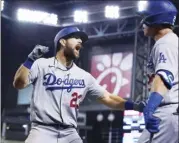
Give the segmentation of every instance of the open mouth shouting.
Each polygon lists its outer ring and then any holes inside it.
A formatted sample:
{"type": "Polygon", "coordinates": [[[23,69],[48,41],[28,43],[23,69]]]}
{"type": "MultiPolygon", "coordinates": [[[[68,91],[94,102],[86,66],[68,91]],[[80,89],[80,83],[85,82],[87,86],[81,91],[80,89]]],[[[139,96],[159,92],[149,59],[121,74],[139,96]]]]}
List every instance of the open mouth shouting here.
{"type": "Polygon", "coordinates": [[[79,56],[80,48],[81,50],[82,46],[81,44],[77,44],[74,50],[75,54],[78,56],[79,56]]]}

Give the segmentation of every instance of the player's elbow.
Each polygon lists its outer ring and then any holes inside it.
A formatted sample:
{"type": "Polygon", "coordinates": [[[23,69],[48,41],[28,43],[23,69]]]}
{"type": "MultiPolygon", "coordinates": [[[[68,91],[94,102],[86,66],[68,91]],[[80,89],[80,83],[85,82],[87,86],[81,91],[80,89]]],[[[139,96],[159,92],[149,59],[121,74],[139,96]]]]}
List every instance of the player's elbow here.
{"type": "Polygon", "coordinates": [[[17,89],[22,89],[26,87],[27,83],[24,81],[19,79],[15,79],[13,82],[13,87],[17,89]]]}

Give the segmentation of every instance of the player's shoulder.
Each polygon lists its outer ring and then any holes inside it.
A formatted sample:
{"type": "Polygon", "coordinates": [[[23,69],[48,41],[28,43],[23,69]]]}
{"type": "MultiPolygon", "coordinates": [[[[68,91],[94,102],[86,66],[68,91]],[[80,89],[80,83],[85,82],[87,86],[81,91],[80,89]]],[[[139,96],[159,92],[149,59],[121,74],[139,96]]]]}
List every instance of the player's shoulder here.
{"type": "Polygon", "coordinates": [[[88,77],[91,75],[90,73],[79,67],[74,63],[75,69],[78,74],[88,77]]]}
{"type": "Polygon", "coordinates": [[[154,47],[154,51],[158,50],[156,49],[160,50],[175,51],[177,52],[178,50],[178,45],[179,47],[178,42],[179,38],[178,37],[175,33],[171,32],[172,33],[169,33],[163,37],[158,40],[155,44],[154,47]]]}
{"type": "Polygon", "coordinates": [[[54,57],[50,57],[52,58],[40,58],[35,61],[38,65],[42,67],[50,64],[53,63],[54,59],[54,57]]]}
{"type": "Polygon", "coordinates": [[[74,63],[73,63],[76,71],[78,71],[80,73],[87,74],[88,72],[81,68],[77,65],[74,63]]]}
{"type": "Polygon", "coordinates": [[[158,40],[155,44],[155,46],[156,46],[167,45],[165,46],[170,45],[170,47],[178,47],[178,42],[179,38],[175,33],[171,32],[172,33],[169,33],[164,36],[158,40]]]}

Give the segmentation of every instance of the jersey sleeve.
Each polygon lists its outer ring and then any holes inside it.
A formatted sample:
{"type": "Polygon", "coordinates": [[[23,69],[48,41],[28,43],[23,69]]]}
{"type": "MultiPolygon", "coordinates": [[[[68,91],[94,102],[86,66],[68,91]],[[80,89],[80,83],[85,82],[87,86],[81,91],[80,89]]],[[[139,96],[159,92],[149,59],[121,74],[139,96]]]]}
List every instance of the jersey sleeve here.
{"type": "Polygon", "coordinates": [[[38,76],[39,72],[39,60],[36,60],[33,64],[30,70],[29,77],[28,75],[29,80],[29,84],[34,84],[38,76]]]}
{"type": "Polygon", "coordinates": [[[105,90],[102,86],[98,84],[96,79],[90,74],[89,73],[88,81],[89,79],[87,90],[87,98],[92,99],[90,100],[95,100],[103,96],[105,91],[105,90]]]}
{"type": "Polygon", "coordinates": [[[178,58],[178,54],[176,50],[175,52],[176,47],[172,47],[171,45],[165,44],[161,44],[156,47],[153,57],[154,55],[153,61],[155,68],[155,73],[159,75],[162,79],[167,87],[167,88],[171,89],[172,86],[174,81],[174,78],[176,74],[178,66],[177,64],[178,58]]]}

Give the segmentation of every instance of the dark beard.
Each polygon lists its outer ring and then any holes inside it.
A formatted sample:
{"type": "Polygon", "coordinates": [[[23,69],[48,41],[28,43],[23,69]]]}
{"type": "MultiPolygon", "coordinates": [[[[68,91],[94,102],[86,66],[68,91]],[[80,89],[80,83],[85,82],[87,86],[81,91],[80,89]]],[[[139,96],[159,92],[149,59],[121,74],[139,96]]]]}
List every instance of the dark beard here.
{"type": "Polygon", "coordinates": [[[78,57],[75,56],[74,51],[72,48],[68,47],[67,46],[64,50],[64,54],[66,58],[70,60],[74,60],[78,58],[78,57]]]}

